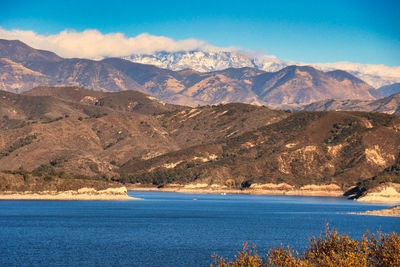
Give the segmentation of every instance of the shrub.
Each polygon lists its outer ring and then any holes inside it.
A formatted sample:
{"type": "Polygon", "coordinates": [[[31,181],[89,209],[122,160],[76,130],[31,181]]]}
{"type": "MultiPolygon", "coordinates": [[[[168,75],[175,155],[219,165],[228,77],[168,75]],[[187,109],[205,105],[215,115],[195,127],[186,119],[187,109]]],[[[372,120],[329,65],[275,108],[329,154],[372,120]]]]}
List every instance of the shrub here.
{"type": "Polygon", "coordinates": [[[49,182],[55,179],[51,176],[48,176],[48,175],[44,177],[44,181],[47,182],[49,182]]]}
{"type": "Polygon", "coordinates": [[[57,174],[56,173],[53,167],[49,165],[45,164],[41,164],[41,165],[32,171],[32,173],[36,176],[37,172],[38,174],[43,173],[53,175],[57,174]]]}
{"type": "Polygon", "coordinates": [[[225,181],[225,185],[226,185],[230,188],[234,187],[235,185],[235,181],[232,179],[230,178],[225,181]]]}
{"type": "Polygon", "coordinates": [[[31,135],[26,137],[18,139],[15,143],[12,144],[9,148],[2,151],[0,151],[0,158],[5,157],[9,155],[16,150],[24,146],[31,144],[37,137],[36,135],[31,135]]]}
{"type": "Polygon", "coordinates": [[[210,266],[250,266],[254,267],[263,266],[296,266],[296,267],[309,266],[400,266],[400,237],[397,233],[385,234],[379,232],[372,234],[366,233],[361,240],[356,240],[352,239],[347,235],[340,235],[335,229],[331,230],[327,226],[324,233],[317,238],[312,238],[306,250],[301,254],[289,247],[285,248],[283,245],[278,248],[271,248],[267,254],[263,257],[259,256],[254,245],[250,250],[247,243],[244,243],[242,250],[237,252],[233,260],[229,261],[225,258],[221,257],[216,254],[212,255],[215,263],[210,266]]]}

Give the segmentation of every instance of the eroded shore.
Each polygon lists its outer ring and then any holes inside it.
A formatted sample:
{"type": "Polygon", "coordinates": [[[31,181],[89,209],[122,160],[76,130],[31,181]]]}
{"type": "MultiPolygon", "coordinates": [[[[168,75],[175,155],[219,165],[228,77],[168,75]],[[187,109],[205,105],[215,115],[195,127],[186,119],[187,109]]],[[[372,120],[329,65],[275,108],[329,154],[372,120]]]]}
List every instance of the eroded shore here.
{"type": "Polygon", "coordinates": [[[0,193],[0,200],[129,200],[140,199],[138,198],[130,197],[127,193],[127,187],[120,187],[118,188],[110,188],[103,190],[97,190],[93,188],[82,188],[78,190],[58,191],[52,191],[32,192],[28,191],[22,192],[16,192],[8,191],[0,193]]]}

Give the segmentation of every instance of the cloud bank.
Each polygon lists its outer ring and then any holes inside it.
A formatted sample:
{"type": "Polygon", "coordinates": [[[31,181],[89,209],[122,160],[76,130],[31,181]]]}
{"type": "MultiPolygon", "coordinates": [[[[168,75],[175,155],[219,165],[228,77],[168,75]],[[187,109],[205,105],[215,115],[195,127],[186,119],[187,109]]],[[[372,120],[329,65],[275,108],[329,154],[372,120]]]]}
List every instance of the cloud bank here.
{"type": "Polygon", "coordinates": [[[96,59],[106,57],[118,57],[127,56],[133,54],[151,54],[158,51],[176,52],[177,51],[204,50],[218,50],[219,48],[213,46],[205,41],[194,39],[176,40],[162,36],[156,36],[145,33],[139,35],[135,37],[128,37],[121,33],[114,33],[104,34],[96,30],[91,29],[80,32],[72,30],[65,30],[57,34],[47,35],[41,35],[32,31],[14,30],[6,30],[0,27],[0,39],[19,40],[37,49],[49,50],[63,57],[70,58],[74,57],[96,59]]]}

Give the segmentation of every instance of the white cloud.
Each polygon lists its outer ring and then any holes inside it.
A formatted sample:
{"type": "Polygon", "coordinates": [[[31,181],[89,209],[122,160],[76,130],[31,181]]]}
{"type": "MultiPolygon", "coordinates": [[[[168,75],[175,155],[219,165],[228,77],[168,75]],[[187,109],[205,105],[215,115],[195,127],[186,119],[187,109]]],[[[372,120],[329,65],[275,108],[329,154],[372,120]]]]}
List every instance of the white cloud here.
{"type": "Polygon", "coordinates": [[[6,30],[0,27],[0,39],[19,40],[37,49],[49,50],[54,52],[63,57],[69,58],[74,57],[95,59],[105,57],[116,57],[127,56],[133,54],[150,54],[159,51],[176,52],[174,51],[204,50],[219,50],[205,41],[194,39],[176,40],[162,36],[156,36],[145,33],[139,35],[135,37],[128,37],[121,33],[115,33],[103,34],[97,30],[87,30],[80,32],[72,30],[65,30],[57,34],[45,35],[38,34],[32,31],[14,30],[6,30]]]}

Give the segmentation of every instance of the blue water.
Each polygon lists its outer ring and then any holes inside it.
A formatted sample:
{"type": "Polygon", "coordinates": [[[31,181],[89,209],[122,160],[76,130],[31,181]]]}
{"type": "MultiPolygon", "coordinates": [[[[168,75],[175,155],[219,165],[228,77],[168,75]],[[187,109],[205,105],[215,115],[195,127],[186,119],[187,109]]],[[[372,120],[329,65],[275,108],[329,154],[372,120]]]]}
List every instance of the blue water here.
{"type": "Polygon", "coordinates": [[[210,266],[212,253],[216,252],[220,255],[231,257],[235,250],[239,249],[244,241],[256,244],[260,252],[266,251],[270,246],[278,246],[282,243],[301,249],[305,248],[310,237],[319,234],[327,223],[338,229],[340,233],[348,233],[355,238],[359,238],[367,228],[372,231],[381,230],[386,233],[394,231],[400,233],[400,218],[351,215],[347,212],[357,212],[388,207],[383,205],[374,205],[359,203],[342,198],[274,196],[228,195],[203,195],[151,192],[129,192],[133,196],[141,197],[145,200],[119,201],[0,201],[0,266],[170,266],[210,266]]]}

